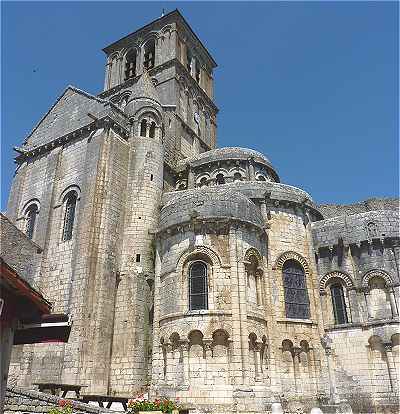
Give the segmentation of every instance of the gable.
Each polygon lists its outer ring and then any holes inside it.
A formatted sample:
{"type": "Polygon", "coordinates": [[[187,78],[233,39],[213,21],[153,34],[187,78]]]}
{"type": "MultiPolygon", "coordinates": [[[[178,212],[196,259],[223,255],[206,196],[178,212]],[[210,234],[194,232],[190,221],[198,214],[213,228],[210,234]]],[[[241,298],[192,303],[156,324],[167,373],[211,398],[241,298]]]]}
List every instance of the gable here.
{"type": "Polygon", "coordinates": [[[83,126],[93,122],[93,118],[89,117],[88,112],[98,117],[104,110],[106,101],[101,100],[72,87],[68,87],[56,102],[44,116],[26,139],[24,145],[30,148],[36,147],[50,142],[56,138],[67,134],[76,130],[83,126]]]}

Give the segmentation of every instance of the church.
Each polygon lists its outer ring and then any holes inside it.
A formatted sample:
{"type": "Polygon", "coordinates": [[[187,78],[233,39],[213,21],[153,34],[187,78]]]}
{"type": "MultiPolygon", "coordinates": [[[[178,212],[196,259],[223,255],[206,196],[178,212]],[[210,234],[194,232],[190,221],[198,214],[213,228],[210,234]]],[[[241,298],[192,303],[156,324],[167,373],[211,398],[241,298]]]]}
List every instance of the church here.
{"type": "Polygon", "coordinates": [[[68,344],[15,345],[10,366],[9,381],[28,390],[37,381],[85,385],[86,393],[132,397],[144,391],[152,397],[179,398],[184,406],[208,413],[266,413],[275,401],[289,407],[312,407],[347,402],[354,412],[371,412],[369,407],[388,407],[394,411],[399,389],[399,323],[400,249],[398,203],[375,199],[352,205],[317,205],[306,191],[280,182],[279,173],[266,156],[249,148],[217,148],[217,108],[213,99],[213,75],[217,63],[177,9],[104,48],[106,59],[104,91],[96,96],[69,85],[20,146],[15,148],[17,167],[9,197],[6,216],[43,250],[33,282],[51,302],[55,313],[70,314],[73,324],[68,344]]]}

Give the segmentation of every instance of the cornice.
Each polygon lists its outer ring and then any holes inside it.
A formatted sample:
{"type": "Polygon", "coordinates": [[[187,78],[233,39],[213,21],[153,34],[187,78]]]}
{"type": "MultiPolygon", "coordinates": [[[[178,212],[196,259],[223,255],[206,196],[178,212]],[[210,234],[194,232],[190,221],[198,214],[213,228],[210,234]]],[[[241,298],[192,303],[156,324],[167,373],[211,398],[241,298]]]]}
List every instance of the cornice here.
{"type": "Polygon", "coordinates": [[[32,148],[26,149],[19,147],[14,147],[14,150],[19,154],[14,159],[16,163],[20,164],[38,155],[42,155],[51,151],[55,148],[62,146],[80,137],[84,136],[85,133],[89,133],[97,129],[104,127],[111,128],[122,135],[126,140],[129,135],[129,131],[126,127],[122,126],[120,122],[116,120],[111,111],[107,111],[99,118],[95,117],[94,115],[88,114],[91,118],[95,119],[90,123],[86,124],[79,128],[64,135],[56,137],[56,138],[42,145],[32,148]]]}

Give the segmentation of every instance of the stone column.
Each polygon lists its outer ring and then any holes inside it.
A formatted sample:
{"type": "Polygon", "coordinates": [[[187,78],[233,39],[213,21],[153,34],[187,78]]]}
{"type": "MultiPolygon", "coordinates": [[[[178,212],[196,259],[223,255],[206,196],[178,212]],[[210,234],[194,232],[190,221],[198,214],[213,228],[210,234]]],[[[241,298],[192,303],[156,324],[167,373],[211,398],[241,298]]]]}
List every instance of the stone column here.
{"type": "Polygon", "coordinates": [[[206,360],[206,364],[205,383],[206,385],[210,384],[213,385],[212,382],[212,374],[213,370],[212,363],[212,338],[203,338],[203,343],[205,352],[206,360]]]}
{"type": "Polygon", "coordinates": [[[392,350],[392,343],[384,343],[384,347],[386,355],[386,358],[388,369],[389,378],[392,392],[398,393],[398,385],[397,372],[394,361],[392,350]]]}
{"type": "Polygon", "coordinates": [[[172,381],[173,378],[172,373],[172,359],[173,361],[172,354],[172,346],[169,342],[164,344],[165,356],[165,381],[168,382],[172,381]]]}
{"type": "Polygon", "coordinates": [[[299,367],[299,357],[300,349],[298,348],[294,348],[292,351],[293,368],[294,384],[295,390],[293,391],[297,392],[299,391],[298,387],[299,367]]]}
{"type": "Polygon", "coordinates": [[[189,341],[186,340],[181,342],[182,352],[183,358],[184,372],[185,384],[188,385],[190,384],[190,374],[189,355],[189,351],[190,345],[189,341]]]}
{"type": "Polygon", "coordinates": [[[372,308],[370,298],[370,292],[368,288],[364,290],[365,301],[366,305],[367,313],[367,317],[368,319],[372,319],[373,315],[372,314],[372,308]]]}
{"type": "Polygon", "coordinates": [[[256,293],[256,300],[257,306],[260,306],[261,304],[260,284],[259,277],[256,273],[255,275],[256,293]]]}
{"type": "Polygon", "coordinates": [[[352,288],[347,290],[348,297],[349,301],[350,313],[351,320],[348,321],[350,322],[357,323],[361,322],[360,312],[359,307],[358,299],[356,289],[352,288]]]}
{"type": "Polygon", "coordinates": [[[105,75],[104,90],[108,90],[110,86],[110,82],[111,68],[111,63],[110,61],[104,66],[106,67],[105,71],[105,75]]]}
{"type": "Polygon", "coordinates": [[[248,380],[248,359],[249,355],[248,348],[248,340],[246,326],[247,318],[246,305],[247,301],[246,296],[246,276],[243,262],[241,260],[242,249],[241,248],[241,232],[237,225],[231,222],[229,233],[229,256],[231,268],[231,278],[232,322],[232,339],[231,370],[230,377],[233,385],[244,385],[248,380]]]}
{"type": "Polygon", "coordinates": [[[249,177],[250,181],[255,181],[255,172],[254,161],[251,157],[248,161],[249,165],[249,177]]]}
{"type": "Polygon", "coordinates": [[[267,201],[263,200],[259,202],[261,203],[260,204],[261,214],[265,222],[268,222],[268,215],[267,211],[266,202],[267,201]]]}
{"type": "Polygon", "coordinates": [[[188,175],[188,184],[187,188],[190,189],[194,188],[194,174],[191,168],[189,166],[188,175]]]}
{"type": "Polygon", "coordinates": [[[262,381],[262,369],[261,350],[262,342],[257,342],[255,343],[255,347],[254,349],[256,361],[255,372],[255,381],[258,382],[262,381]]]}
{"type": "Polygon", "coordinates": [[[332,344],[332,340],[329,336],[325,334],[321,339],[321,343],[325,351],[328,371],[328,375],[330,390],[330,398],[331,402],[335,404],[339,402],[339,397],[338,399],[336,381],[333,365],[332,356],[332,350],[331,346],[332,344]]]}
{"type": "Polygon", "coordinates": [[[393,318],[397,317],[399,316],[398,311],[397,305],[394,292],[394,289],[391,285],[389,288],[389,297],[392,314],[393,318]]]}

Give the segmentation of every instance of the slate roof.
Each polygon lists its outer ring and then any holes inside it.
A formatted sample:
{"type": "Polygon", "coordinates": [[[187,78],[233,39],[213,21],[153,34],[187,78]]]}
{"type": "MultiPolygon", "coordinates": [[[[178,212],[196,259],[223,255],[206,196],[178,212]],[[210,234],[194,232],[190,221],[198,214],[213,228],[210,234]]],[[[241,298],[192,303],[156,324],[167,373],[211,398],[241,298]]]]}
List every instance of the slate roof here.
{"type": "Polygon", "coordinates": [[[170,199],[166,202],[161,211],[160,222],[159,228],[161,231],[172,226],[188,222],[194,217],[199,218],[227,219],[231,218],[251,223],[259,227],[263,227],[263,220],[260,212],[256,205],[245,196],[239,192],[231,188],[223,188],[223,186],[219,186],[172,193],[170,199]]]}
{"type": "Polygon", "coordinates": [[[137,82],[133,87],[133,95],[134,99],[145,98],[149,98],[155,101],[160,104],[160,98],[158,93],[147,71],[144,71],[140,77],[137,82]]]}
{"type": "Polygon", "coordinates": [[[88,114],[89,113],[99,118],[111,107],[112,111],[116,112],[121,119],[125,119],[125,114],[114,105],[107,100],[101,99],[86,92],[69,85],[49,110],[42,118],[27,137],[23,145],[24,149],[29,150],[50,142],[60,136],[65,135],[78,129],[94,121],[88,114]]]}
{"type": "Polygon", "coordinates": [[[344,215],[312,223],[312,231],[314,246],[316,248],[333,246],[338,244],[339,239],[342,239],[344,245],[356,244],[363,241],[372,240],[367,229],[367,224],[371,222],[375,223],[377,227],[377,236],[372,238],[397,238],[400,236],[399,231],[399,216],[397,211],[379,210],[381,211],[371,211],[348,216],[344,215]]]}

